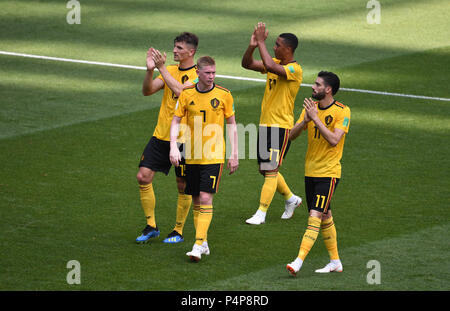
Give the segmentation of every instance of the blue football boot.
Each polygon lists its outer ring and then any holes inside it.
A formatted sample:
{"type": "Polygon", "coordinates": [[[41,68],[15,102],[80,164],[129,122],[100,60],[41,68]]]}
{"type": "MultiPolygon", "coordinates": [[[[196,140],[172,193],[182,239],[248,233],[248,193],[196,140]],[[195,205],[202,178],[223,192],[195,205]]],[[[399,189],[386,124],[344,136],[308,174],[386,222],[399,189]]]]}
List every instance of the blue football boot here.
{"type": "Polygon", "coordinates": [[[158,228],[157,227],[155,228],[148,225],[147,224],[142,233],[143,234],[136,238],[136,243],[145,243],[149,242],[150,238],[155,238],[159,236],[160,234],[160,232],[158,228]]]}
{"type": "Polygon", "coordinates": [[[183,242],[184,240],[183,236],[176,231],[174,230],[168,235],[166,239],[163,240],[164,244],[165,243],[173,244],[183,242]]]}

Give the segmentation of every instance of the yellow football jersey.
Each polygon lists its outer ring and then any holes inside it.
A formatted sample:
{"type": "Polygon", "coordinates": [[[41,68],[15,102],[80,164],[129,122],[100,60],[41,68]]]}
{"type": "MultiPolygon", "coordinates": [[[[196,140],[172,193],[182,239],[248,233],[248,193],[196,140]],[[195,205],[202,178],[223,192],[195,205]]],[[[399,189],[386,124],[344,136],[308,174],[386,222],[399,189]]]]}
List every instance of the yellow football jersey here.
{"type": "MultiPolygon", "coordinates": [[[[295,99],[302,81],[302,67],[295,61],[283,66],[286,72],[286,78],[267,71],[267,78],[265,91],[261,106],[260,125],[273,126],[288,129],[292,129],[294,122],[294,107],[295,99]]],[[[274,61],[279,64],[280,60],[273,58],[274,61]]]]}
{"type": "MultiPolygon", "coordinates": [[[[154,131],[153,136],[161,140],[170,141],[170,127],[174,112],[177,99],[178,99],[169,87],[165,83],[163,96],[158,117],[157,125],[154,131]]],[[[179,68],[179,65],[171,65],[167,66],[168,72],[179,82],[182,84],[190,80],[193,84],[197,82],[196,66],[184,69],[179,68]]],[[[163,75],[160,75],[156,78],[164,81],[163,75]]],[[[180,122],[185,124],[185,119],[180,122]]]]}
{"type": "MultiPolygon", "coordinates": [[[[310,121],[305,127],[308,134],[308,147],[305,159],[305,176],[312,177],[330,177],[341,178],[341,165],[340,161],[342,157],[344,144],[346,135],[349,129],[351,113],[349,107],[335,101],[331,105],[326,108],[321,108],[318,105],[318,115],[322,123],[326,125],[329,130],[334,132],[334,129],[339,128],[345,132],[339,143],[334,147],[329,144],[316,127],[314,122],[310,121]]],[[[299,123],[304,119],[305,111],[304,108],[297,122],[299,123]]]]}
{"type": "Polygon", "coordinates": [[[196,85],[183,89],[178,100],[175,115],[182,118],[186,117],[187,128],[185,132],[186,137],[185,150],[185,158],[187,164],[211,164],[224,163],[225,153],[224,128],[224,118],[228,118],[234,116],[234,107],[233,98],[230,91],[220,86],[216,85],[209,91],[203,92],[198,90],[196,85]]]}

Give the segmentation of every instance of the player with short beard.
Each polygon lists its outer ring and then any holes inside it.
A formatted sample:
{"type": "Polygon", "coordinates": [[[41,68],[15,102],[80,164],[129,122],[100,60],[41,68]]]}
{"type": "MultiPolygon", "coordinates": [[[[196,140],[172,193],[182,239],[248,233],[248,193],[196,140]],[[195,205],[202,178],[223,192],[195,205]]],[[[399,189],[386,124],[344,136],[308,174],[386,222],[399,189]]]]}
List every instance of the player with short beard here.
{"type": "Polygon", "coordinates": [[[341,272],[343,267],[338,254],[336,230],[332,215],[330,202],[341,177],[341,161],[345,139],[350,123],[350,108],[334,99],[335,94],[339,91],[340,81],[337,75],[331,72],[321,71],[312,87],[312,97],[319,101],[314,101],[310,98],[305,98],[302,112],[295,126],[290,133],[290,139],[294,140],[300,135],[302,131],[307,130],[308,136],[308,147],[305,159],[305,191],[309,213],[308,224],[302,240],[297,258],[286,267],[289,273],[295,276],[300,269],[305,258],[313,246],[321,229],[324,242],[330,257],[330,262],[324,268],[316,270],[317,273],[341,272]]]}

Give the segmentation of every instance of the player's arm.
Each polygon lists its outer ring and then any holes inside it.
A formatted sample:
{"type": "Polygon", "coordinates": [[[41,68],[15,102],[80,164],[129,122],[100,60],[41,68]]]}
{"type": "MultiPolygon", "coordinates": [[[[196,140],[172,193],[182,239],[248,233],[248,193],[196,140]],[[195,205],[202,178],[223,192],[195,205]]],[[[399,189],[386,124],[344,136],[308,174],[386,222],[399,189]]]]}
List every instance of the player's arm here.
{"type": "Polygon", "coordinates": [[[307,122],[304,121],[306,120],[302,120],[300,123],[296,123],[294,127],[291,130],[289,134],[289,140],[293,141],[294,140],[302,133],[307,123],[307,122]]]}
{"type": "Polygon", "coordinates": [[[311,121],[309,117],[306,113],[305,110],[303,110],[300,116],[299,120],[301,120],[299,123],[298,120],[294,127],[290,130],[289,136],[289,140],[293,141],[294,140],[306,129],[307,125],[307,123],[311,121]]]}
{"type": "Polygon", "coordinates": [[[253,32],[250,41],[249,45],[243,56],[241,63],[242,67],[246,69],[252,70],[260,72],[265,72],[265,68],[263,62],[259,60],[255,60],[253,57],[254,50],[256,49],[258,45],[255,38],[255,32],[253,32]]]}
{"type": "Polygon", "coordinates": [[[170,132],[170,153],[169,155],[170,161],[173,165],[178,167],[181,160],[181,155],[179,149],[178,150],[177,140],[179,133],[179,126],[181,119],[181,118],[175,115],[174,116],[171,123],[170,132]]]}
{"type": "Polygon", "coordinates": [[[160,90],[164,87],[164,83],[165,82],[160,79],[153,79],[153,75],[155,67],[155,64],[152,57],[152,52],[153,48],[150,48],[147,52],[146,65],[147,69],[145,77],[143,83],[142,92],[144,96],[148,96],[153,94],[160,90]]]}
{"type": "Polygon", "coordinates": [[[268,51],[266,46],[265,41],[268,35],[268,32],[265,27],[265,23],[259,23],[255,28],[255,37],[260,54],[263,64],[266,70],[275,74],[283,77],[287,77],[286,72],[283,66],[275,62],[272,58],[268,51]]]}
{"type": "Polygon", "coordinates": [[[183,89],[184,88],[188,86],[192,85],[192,83],[188,81],[186,83],[182,84],[174,78],[173,77],[168,71],[165,65],[166,59],[166,53],[162,54],[161,53],[161,52],[153,48],[152,53],[152,57],[156,67],[159,71],[168,87],[170,88],[175,95],[175,96],[179,97],[180,94],[183,89]]]}
{"type": "Polygon", "coordinates": [[[231,142],[231,154],[229,159],[228,160],[227,167],[229,170],[230,174],[234,173],[238,168],[239,164],[238,155],[238,139],[236,121],[235,122],[235,117],[234,115],[226,119],[227,125],[227,130],[230,142],[231,142]]]}
{"type": "Polygon", "coordinates": [[[305,98],[304,103],[304,107],[306,112],[313,122],[321,134],[328,142],[333,147],[337,145],[344,135],[346,133],[342,129],[336,128],[332,131],[327,128],[321,121],[318,116],[318,111],[316,105],[312,99],[305,98]]]}

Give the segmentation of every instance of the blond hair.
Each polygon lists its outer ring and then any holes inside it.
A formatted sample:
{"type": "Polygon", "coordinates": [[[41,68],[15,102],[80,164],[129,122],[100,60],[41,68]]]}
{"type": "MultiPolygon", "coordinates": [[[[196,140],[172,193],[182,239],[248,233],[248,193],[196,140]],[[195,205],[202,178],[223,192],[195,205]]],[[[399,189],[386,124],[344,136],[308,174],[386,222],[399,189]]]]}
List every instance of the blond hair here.
{"type": "Polygon", "coordinates": [[[197,60],[197,68],[200,69],[206,66],[211,66],[215,65],[215,62],[213,58],[209,56],[203,56],[197,60]]]}

